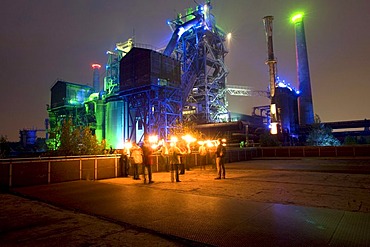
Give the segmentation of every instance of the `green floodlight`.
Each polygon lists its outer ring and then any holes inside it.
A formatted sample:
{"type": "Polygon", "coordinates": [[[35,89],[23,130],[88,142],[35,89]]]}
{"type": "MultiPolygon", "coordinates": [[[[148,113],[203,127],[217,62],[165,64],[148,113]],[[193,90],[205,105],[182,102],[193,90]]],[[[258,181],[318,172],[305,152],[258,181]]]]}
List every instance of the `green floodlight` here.
{"type": "Polygon", "coordinates": [[[292,16],[291,21],[294,23],[301,22],[303,18],[304,14],[303,12],[299,12],[301,13],[297,13],[292,16]]]}

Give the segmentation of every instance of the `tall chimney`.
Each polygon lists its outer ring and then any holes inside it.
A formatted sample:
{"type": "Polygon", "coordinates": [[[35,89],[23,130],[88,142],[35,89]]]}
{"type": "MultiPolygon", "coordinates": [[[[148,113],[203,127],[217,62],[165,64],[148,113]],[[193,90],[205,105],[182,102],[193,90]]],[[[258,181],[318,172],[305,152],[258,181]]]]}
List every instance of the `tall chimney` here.
{"type": "Polygon", "coordinates": [[[269,68],[270,94],[271,101],[270,108],[270,116],[271,130],[271,134],[277,134],[278,132],[278,113],[276,103],[276,99],[275,95],[277,70],[276,67],[276,61],[274,56],[273,45],[273,26],[272,22],[273,20],[273,16],[264,16],[263,21],[265,29],[266,39],[268,51],[268,58],[266,62],[269,68]]]}
{"type": "Polygon", "coordinates": [[[99,64],[92,64],[93,72],[93,87],[95,92],[99,92],[100,90],[100,75],[99,70],[101,67],[101,65],[99,64]]]}
{"type": "Polygon", "coordinates": [[[298,105],[299,121],[300,125],[310,124],[314,123],[314,116],[312,96],[311,88],[309,67],[307,50],[306,43],[304,26],[303,17],[303,13],[292,16],[292,22],[295,24],[296,50],[297,78],[300,95],[298,98],[298,105]]]}

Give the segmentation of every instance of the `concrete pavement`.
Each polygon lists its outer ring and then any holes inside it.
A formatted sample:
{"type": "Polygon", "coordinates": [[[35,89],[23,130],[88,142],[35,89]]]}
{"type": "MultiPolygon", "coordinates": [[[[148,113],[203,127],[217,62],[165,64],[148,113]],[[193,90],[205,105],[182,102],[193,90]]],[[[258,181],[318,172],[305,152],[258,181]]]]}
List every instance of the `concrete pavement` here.
{"type": "MultiPolygon", "coordinates": [[[[145,245],[170,246],[325,246],[370,246],[370,213],[365,213],[315,207],[310,207],[275,203],[257,202],[238,198],[234,196],[226,197],[191,193],[190,187],[195,192],[202,189],[202,181],[198,180],[199,173],[208,178],[219,191],[241,181],[236,178],[241,171],[237,169],[227,169],[228,179],[219,181],[213,181],[213,173],[209,171],[205,173],[198,170],[187,172],[182,177],[183,183],[170,183],[168,173],[157,173],[153,175],[155,183],[148,185],[130,178],[121,178],[97,181],[79,181],[14,189],[15,193],[50,204],[67,213],[76,212],[90,216],[98,216],[86,225],[113,224],[102,228],[108,233],[96,237],[93,241],[88,238],[84,241],[83,234],[75,238],[70,238],[66,244],[67,238],[49,238],[44,235],[44,241],[40,240],[35,244],[48,246],[51,242],[66,246],[100,245],[117,246],[140,246],[145,245]],[[116,224],[127,229],[138,232],[138,239],[128,237],[116,238],[106,237],[115,232],[119,231],[116,224]],[[112,226],[115,230],[109,232],[108,228],[112,226]],[[143,244],[142,239],[148,240],[143,244]]],[[[16,228],[17,222],[2,215],[0,241],[10,246],[18,243],[16,235],[23,232],[16,228]],[[6,220],[16,226],[8,230],[2,225],[6,220]]],[[[88,226],[81,225],[70,230],[71,234],[75,231],[80,231],[88,226]]],[[[57,219],[54,225],[59,223],[57,219]]],[[[70,229],[71,225],[65,228],[70,229]]]]}

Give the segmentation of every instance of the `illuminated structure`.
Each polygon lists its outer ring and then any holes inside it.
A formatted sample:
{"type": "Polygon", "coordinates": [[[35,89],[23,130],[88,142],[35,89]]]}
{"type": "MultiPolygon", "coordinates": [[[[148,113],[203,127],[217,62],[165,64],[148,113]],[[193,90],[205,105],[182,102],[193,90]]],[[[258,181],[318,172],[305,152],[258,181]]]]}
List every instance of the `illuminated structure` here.
{"type": "Polygon", "coordinates": [[[297,100],[298,94],[296,90],[295,90],[283,81],[281,82],[277,76],[277,61],[275,60],[273,48],[273,25],[272,27],[273,16],[267,16],[263,18],[265,30],[268,53],[268,58],[266,62],[269,68],[269,83],[271,103],[270,106],[270,116],[271,134],[282,134],[286,136],[289,135],[298,133],[298,121],[297,100]]]}
{"type": "Polygon", "coordinates": [[[310,77],[308,58],[306,43],[303,18],[303,13],[299,13],[292,17],[292,21],[295,25],[296,43],[296,54],[297,72],[297,76],[299,87],[300,95],[298,99],[299,119],[299,125],[305,125],[314,123],[314,115],[312,97],[310,77]]]}
{"type": "MultiPolygon", "coordinates": [[[[226,80],[228,73],[224,60],[228,52],[224,44],[227,36],[215,23],[215,19],[211,12],[210,0],[204,5],[188,10],[185,16],[180,15],[174,20],[168,22],[173,32],[171,39],[162,53],[134,43],[133,39],[117,44],[113,51],[107,51],[108,60],[105,68],[104,89],[100,90],[100,65],[96,64],[92,65],[93,71],[92,87],[58,80],[51,89],[51,103],[48,107],[50,126],[46,134],[52,147],[57,148],[58,131],[65,119],[71,118],[75,126],[89,126],[99,141],[106,140],[106,148],[122,149],[126,140],[141,142],[145,134],[155,134],[161,139],[166,139],[178,120],[194,121],[202,132],[211,135],[228,135],[236,141],[241,138],[253,136],[252,140],[258,141],[257,135],[271,124],[276,127],[273,132],[284,138],[298,134],[298,123],[306,129],[314,122],[311,90],[306,45],[302,15],[297,15],[292,19],[295,25],[297,61],[297,70],[300,94],[286,83],[277,77],[277,62],[274,56],[272,38],[272,16],[265,16],[264,21],[268,51],[267,64],[269,68],[269,91],[256,91],[246,86],[227,85],[226,80]],[[253,108],[252,116],[237,116],[233,113],[229,113],[226,94],[244,96],[262,96],[271,98],[271,106],[258,106],[253,108]]],[[[343,126],[364,126],[368,134],[369,122],[367,121],[343,126]]],[[[29,140],[35,140],[31,130],[29,140]]],[[[26,137],[26,131],[22,135],[26,137]]]]}
{"type": "Polygon", "coordinates": [[[271,134],[277,134],[279,126],[278,125],[278,113],[277,109],[275,96],[276,80],[277,72],[276,65],[276,61],[274,55],[273,47],[272,30],[272,25],[273,17],[271,16],[267,16],[263,18],[263,20],[265,28],[266,39],[268,50],[268,58],[266,62],[266,63],[269,67],[269,80],[270,84],[269,85],[271,102],[270,107],[270,118],[271,130],[271,134]]]}
{"type": "Polygon", "coordinates": [[[99,71],[101,67],[101,65],[99,64],[92,64],[93,72],[93,87],[95,92],[99,92],[100,88],[100,75],[99,71]]]}
{"type": "Polygon", "coordinates": [[[198,6],[194,9],[188,9],[187,14],[168,22],[174,33],[162,54],[154,50],[141,47],[131,39],[126,42],[116,44],[116,48],[112,51],[107,51],[108,58],[104,80],[104,89],[100,90],[99,75],[100,65],[93,64],[93,87],[80,85],[68,82],[58,81],[51,90],[51,105],[48,109],[50,120],[50,140],[57,140],[58,129],[66,118],[72,118],[74,126],[89,126],[96,135],[98,140],[105,140],[107,147],[118,149],[123,148],[125,140],[141,142],[146,134],[156,134],[162,139],[166,139],[177,121],[185,120],[200,123],[213,123],[229,121],[231,116],[228,111],[226,79],[228,72],[224,62],[227,51],[224,44],[226,37],[225,33],[216,26],[214,17],[211,13],[211,6],[209,1],[204,5],[198,6]]]}
{"type": "Polygon", "coordinates": [[[226,97],[226,78],[228,71],[224,63],[224,59],[227,53],[225,45],[226,35],[216,24],[214,16],[211,13],[211,5],[209,0],[204,6],[197,6],[195,10],[189,9],[184,17],[180,13],[176,19],[168,22],[173,32],[173,34],[164,52],[165,55],[171,55],[180,60],[182,64],[182,83],[181,87],[184,95],[183,104],[183,119],[189,121],[194,121],[198,123],[210,123],[226,121],[229,119],[228,105],[226,97]]]}
{"type": "Polygon", "coordinates": [[[84,104],[87,98],[89,100],[89,96],[93,94],[94,90],[92,87],[64,81],[59,80],[55,82],[55,83],[51,89],[51,105],[48,105],[48,108],[50,128],[48,131],[49,139],[49,143],[50,147],[55,148],[57,147],[58,143],[55,142],[59,139],[59,135],[58,129],[60,129],[65,119],[71,118],[75,126],[88,126],[90,122],[95,122],[95,114],[90,115],[93,119],[89,119],[89,111],[86,111],[84,104]]]}
{"type": "Polygon", "coordinates": [[[184,96],[181,87],[181,70],[179,61],[152,50],[134,47],[120,62],[120,90],[119,95],[127,105],[126,117],[127,135],[128,139],[133,140],[142,139],[142,135],[156,135],[162,139],[167,139],[170,129],[174,127],[177,121],[181,121],[181,113],[183,98],[184,96]]]}

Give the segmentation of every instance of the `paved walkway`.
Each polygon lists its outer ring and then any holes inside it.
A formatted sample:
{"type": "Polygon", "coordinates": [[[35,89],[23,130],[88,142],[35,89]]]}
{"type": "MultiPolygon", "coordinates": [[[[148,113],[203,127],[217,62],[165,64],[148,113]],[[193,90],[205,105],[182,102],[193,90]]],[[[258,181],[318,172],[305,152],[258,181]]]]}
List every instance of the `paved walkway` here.
{"type": "MultiPolygon", "coordinates": [[[[117,239],[111,236],[112,232],[105,228],[108,232],[103,236],[96,230],[90,234],[96,234],[94,239],[89,238],[83,239],[84,234],[80,234],[78,238],[48,238],[44,232],[43,238],[35,236],[39,241],[35,244],[46,246],[52,242],[57,245],[72,246],[90,245],[133,246],[151,245],[164,246],[183,246],[187,245],[200,246],[206,245],[215,246],[370,246],[370,214],[323,208],[257,202],[241,200],[234,197],[228,198],[194,194],[182,191],[181,186],[191,182],[196,184],[196,171],[182,175],[187,178],[181,183],[169,183],[169,173],[154,173],[155,184],[144,185],[141,181],[135,181],[130,178],[121,178],[98,181],[79,181],[56,184],[15,189],[15,192],[41,201],[50,203],[61,208],[100,217],[86,225],[66,226],[64,230],[71,234],[93,226],[89,224],[100,224],[98,220],[104,219],[119,225],[137,233],[137,239],[128,236],[117,239]],[[162,184],[171,185],[176,190],[168,189],[157,189],[156,184],[162,184]]],[[[10,245],[18,240],[14,237],[20,232],[15,219],[13,221],[2,214],[0,220],[7,220],[14,225],[14,230],[5,231],[3,225],[0,234],[0,242],[10,245]]],[[[228,185],[232,178],[216,182],[228,185]]],[[[51,221],[49,217],[45,216],[45,220],[51,221]]],[[[231,178],[234,171],[229,171],[231,178]]]]}

